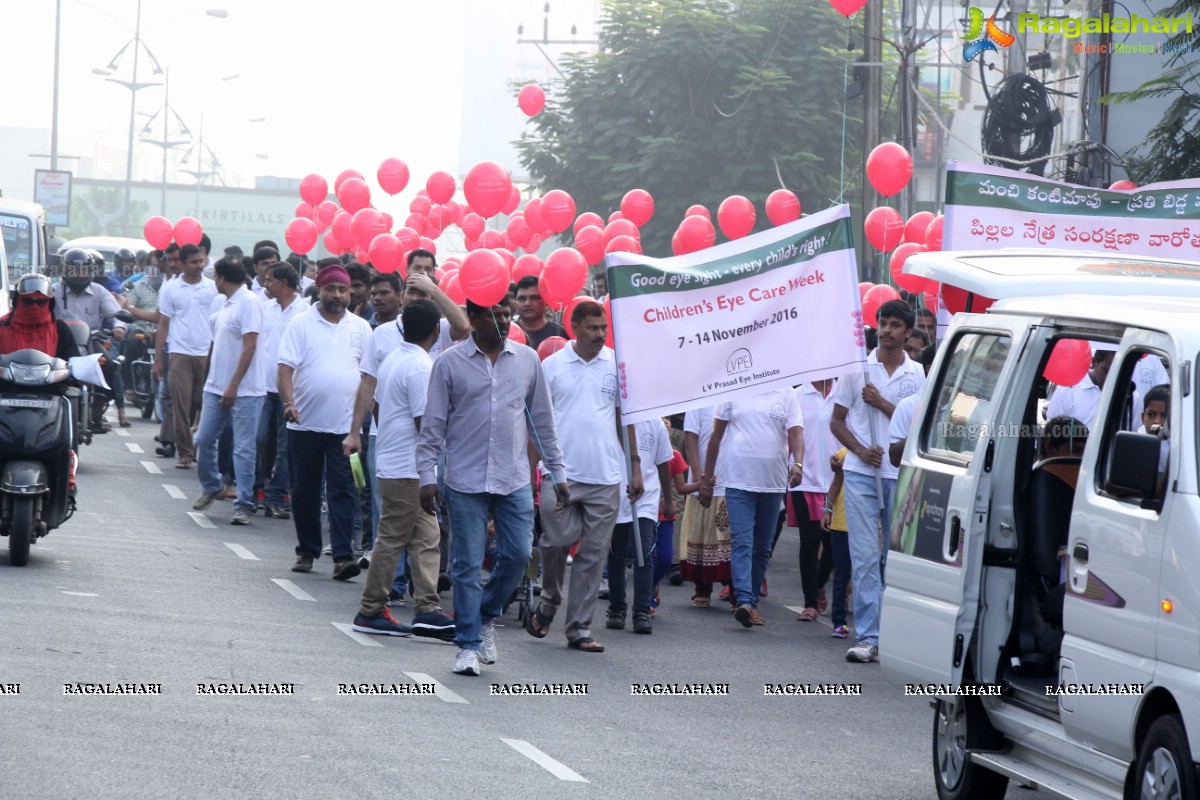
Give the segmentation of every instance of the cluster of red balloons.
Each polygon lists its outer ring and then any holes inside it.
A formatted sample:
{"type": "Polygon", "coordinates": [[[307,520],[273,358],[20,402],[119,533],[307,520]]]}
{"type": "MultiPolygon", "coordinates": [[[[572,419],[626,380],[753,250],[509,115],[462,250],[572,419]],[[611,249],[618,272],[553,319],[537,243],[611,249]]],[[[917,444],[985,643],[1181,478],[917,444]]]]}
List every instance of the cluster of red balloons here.
{"type": "Polygon", "coordinates": [[[152,216],[143,224],[143,238],[156,250],[165,250],[173,241],[182,246],[190,244],[197,245],[201,242],[203,230],[200,222],[193,217],[184,217],[173,224],[163,216],[152,216]]]}
{"type": "MultiPolygon", "coordinates": [[[[717,227],[729,240],[739,239],[753,231],[757,218],[756,210],[752,201],[741,195],[731,195],[719,204],[717,212],[717,226],[713,225],[711,214],[704,205],[693,205],[687,209],[684,217],[672,238],[672,248],[675,255],[681,255],[705,249],[715,244],[717,227]]],[[[771,223],[776,226],[797,220],[801,215],[801,203],[794,193],[786,189],[777,189],[769,195],[765,204],[765,210],[771,223]]]]}

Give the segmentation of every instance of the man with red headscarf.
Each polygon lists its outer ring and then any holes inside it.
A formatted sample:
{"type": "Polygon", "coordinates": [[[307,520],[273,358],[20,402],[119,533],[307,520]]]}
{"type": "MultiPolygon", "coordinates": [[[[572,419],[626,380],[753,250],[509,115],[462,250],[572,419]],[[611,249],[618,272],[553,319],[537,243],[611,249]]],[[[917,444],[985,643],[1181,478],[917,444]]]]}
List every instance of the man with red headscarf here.
{"type": "Polygon", "coordinates": [[[0,353],[9,354],[22,349],[34,349],[65,360],[79,355],[74,338],[66,322],[54,319],[52,290],[48,279],[43,275],[32,273],[21,277],[11,298],[13,309],[9,314],[0,319],[0,353]]]}

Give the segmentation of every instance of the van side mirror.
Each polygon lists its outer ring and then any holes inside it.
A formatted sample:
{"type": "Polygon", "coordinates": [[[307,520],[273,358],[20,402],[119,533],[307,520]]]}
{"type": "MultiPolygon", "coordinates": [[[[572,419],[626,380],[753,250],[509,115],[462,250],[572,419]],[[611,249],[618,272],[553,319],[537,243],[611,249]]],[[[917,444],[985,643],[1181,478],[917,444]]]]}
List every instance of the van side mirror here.
{"type": "Polygon", "coordinates": [[[1133,496],[1142,499],[1142,508],[1157,508],[1158,463],[1162,440],[1154,435],[1120,431],[1116,435],[1113,447],[1108,460],[1108,475],[1105,489],[1120,496],[1133,496]]]}

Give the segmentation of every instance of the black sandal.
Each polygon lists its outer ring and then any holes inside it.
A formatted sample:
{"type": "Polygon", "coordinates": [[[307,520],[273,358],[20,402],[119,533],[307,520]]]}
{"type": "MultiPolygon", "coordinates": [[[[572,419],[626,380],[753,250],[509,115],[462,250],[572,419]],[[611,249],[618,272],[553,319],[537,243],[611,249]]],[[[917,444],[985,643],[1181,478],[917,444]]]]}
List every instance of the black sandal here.
{"type": "Polygon", "coordinates": [[[583,652],[596,653],[604,653],[605,647],[590,637],[584,637],[567,643],[569,648],[578,650],[583,652]]]}
{"type": "Polygon", "coordinates": [[[536,638],[544,638],[550,633],[550,626],[553,621],[553,616],[548,617],[541,613],[540,605],[526,618],[524,627],[528,633],[536,638]]]}

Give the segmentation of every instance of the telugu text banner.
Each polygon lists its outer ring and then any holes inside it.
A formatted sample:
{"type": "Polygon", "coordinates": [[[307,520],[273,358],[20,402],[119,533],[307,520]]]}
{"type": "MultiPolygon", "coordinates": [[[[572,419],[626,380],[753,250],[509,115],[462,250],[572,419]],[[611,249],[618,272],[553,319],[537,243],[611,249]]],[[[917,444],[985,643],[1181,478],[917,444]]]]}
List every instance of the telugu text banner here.
{"type": "Polygon", "coordinates": [[[861,341],[861,315],[848,206],[839,206],[755,235],[676,258],[656,259],[629,253],[614,253],[606,257],[624,419],[630,423],[728,401],[734,398],[862,370],[865,361],[861,341]]]}

